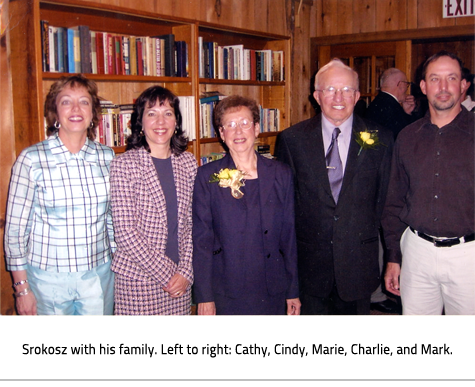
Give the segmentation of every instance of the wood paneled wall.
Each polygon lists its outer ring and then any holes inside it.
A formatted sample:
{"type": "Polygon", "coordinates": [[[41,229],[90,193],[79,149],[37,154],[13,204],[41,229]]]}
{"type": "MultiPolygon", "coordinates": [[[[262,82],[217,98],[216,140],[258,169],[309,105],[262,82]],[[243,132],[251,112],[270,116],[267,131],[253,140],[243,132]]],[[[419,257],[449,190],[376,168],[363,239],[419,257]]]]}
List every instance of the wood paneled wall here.
{"type": "MultiPolygon", "coordinates": [[[[10,174],[10,169],[15,159],[13,123],[13,115],[11,85],[11,81],[9,63],[9,31],[7,27],[0,35],[0,119],[0,158],[0,243],[0,288],[1,300],[8,300],[5,305],[2,304],[1,314],[11,314],[14,312],[13,305],[13,290],[11,287],[11,281],[9,273],[5,271],[5,263],[3,257],[4,248],[3,245],[3,233],[5,221],[6,204],[10,174]]],[[[1,25],[8,26],[8,4],[4,3],[1,18],[1,25]]]]}
{"type": "Polygon", "coordinates": [[[396,31],[401,30],[454,26],[459,25],[475,25],[475,17],[442,18],[443,0],[314,0],[311,17],[313,21],[309,37],[319,37],[337,35],[354,34],[366,32],[396,31]]]}
{"type": "MultiPolygon", "coordinates": [[[[252,30],[292,36],[292,58],[286,58],[286,66],[290,66],[291,82],[291,125],[313,115],[313,110],[308,100],[310,77],[310,51],[309,38],[361,33],[403,30],[461,25],[475,25],[475,17],[442,19],[442,0],[303,0],[300,5],[300,0],[95,0],[94,2],[119,6],[132,9],[141,9],[166,15],[188,18],[252,30]]],[[[1,48],[1,112],[2,122],[0,126],[2,140],[0,160],[1,191],[0,198],[0,235],[3,236],[5,213],[6,195],[11,166],[16,156],[11,110],[11,100],[6,92],[12,73],[7,69],[6,53],[8,49],[7,39],[3,38],[1,48]]],[[[11,314],[14,310],[10,278],[4,269],[3,247],[0,252],[1,266],[1,314],[11,314]]],[[[10,0],[11,3],[26,0],[10,0]]]]}

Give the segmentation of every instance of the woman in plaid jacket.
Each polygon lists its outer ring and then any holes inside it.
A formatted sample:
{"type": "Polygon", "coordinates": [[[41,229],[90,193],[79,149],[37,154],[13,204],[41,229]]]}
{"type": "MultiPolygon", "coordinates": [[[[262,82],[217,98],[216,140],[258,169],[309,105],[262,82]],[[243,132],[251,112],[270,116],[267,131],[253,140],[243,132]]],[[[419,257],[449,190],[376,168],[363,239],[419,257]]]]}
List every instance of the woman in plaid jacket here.
{"type": "Polygon", "coordinates": [[[115,315],[190,314],[191,288],[193,281],[192,258],[192,214],[191,209],[193,186],[197,168],[195,157],[190,153],[185,151],[188,143],[182,128],[182,118],[179,108],[179,100],[172,92],[159,86],[153,86],[143,92],[135,102],[132,118],[132,133],[128,140],[126,152],[115,159],[111,165],[111,186],[113,218],[117,248],[111,269],[116,273],[115,296],[115,315]]]}

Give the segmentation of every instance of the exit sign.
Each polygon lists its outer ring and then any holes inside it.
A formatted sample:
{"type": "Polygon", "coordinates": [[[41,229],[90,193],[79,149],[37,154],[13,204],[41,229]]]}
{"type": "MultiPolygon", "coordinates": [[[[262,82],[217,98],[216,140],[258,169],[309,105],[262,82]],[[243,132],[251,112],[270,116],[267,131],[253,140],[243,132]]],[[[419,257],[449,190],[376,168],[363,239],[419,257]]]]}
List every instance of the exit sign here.
{"type": "Polygon", "coordinates": [[[443,0],[443,18],[448,18],[470,16],[475,16],[475,0],[443,0]]]}

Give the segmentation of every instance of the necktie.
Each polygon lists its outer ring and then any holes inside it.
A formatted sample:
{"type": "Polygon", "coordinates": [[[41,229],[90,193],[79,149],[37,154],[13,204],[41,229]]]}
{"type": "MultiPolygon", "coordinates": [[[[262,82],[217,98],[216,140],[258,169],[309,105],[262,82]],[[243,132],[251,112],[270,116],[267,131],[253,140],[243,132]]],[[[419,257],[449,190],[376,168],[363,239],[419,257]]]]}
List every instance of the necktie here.
{"type": "Polygon", "coordinates": [[[343,173],[342,164],[339,153],[338,137],[341,132],[339,128],[335,128],[332,135],[332,139],[326,155],[327,170],[330,184],[335,203],[337,203],[342,183],[343,177],[343,173]]]}

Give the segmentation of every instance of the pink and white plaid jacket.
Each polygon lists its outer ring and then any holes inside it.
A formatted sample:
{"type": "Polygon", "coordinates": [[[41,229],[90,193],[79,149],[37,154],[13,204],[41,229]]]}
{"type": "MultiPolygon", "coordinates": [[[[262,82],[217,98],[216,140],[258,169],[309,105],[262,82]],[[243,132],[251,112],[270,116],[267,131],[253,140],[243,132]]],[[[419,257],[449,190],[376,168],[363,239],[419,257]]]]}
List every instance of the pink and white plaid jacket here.
{"type": "Polygon", "coordinates": [[[172,155],[172,164],[177,194],[178,212],[178,227],[179,261],[178,265],[165,255],[168,231],[165,199],[155,167],[150,154],[143,148],[126,151],[114,159],[111,164],[110,178],[111,182],[111,197],[113,220],[117,247],[112,264],[112,270],[116,273],[132,279],[143,281],[151,281],[166,285],[172,276],[177,272],[185,277],[192,286],[193,280],[192,257],[192,201],[193,187],[197,169],[196,159],[191,153],[185,152],[178,156],[172,155]]]}

